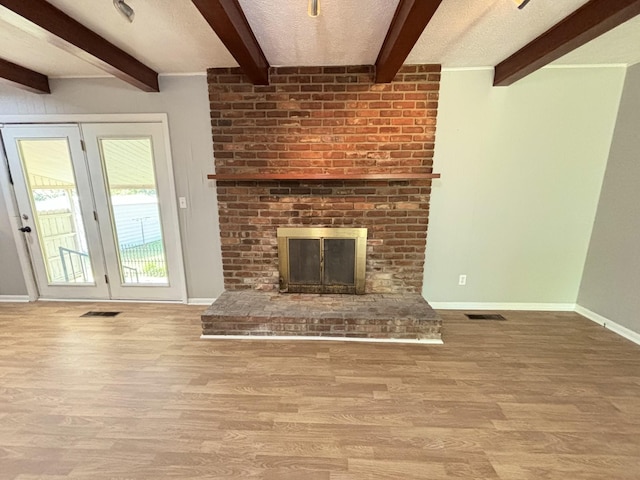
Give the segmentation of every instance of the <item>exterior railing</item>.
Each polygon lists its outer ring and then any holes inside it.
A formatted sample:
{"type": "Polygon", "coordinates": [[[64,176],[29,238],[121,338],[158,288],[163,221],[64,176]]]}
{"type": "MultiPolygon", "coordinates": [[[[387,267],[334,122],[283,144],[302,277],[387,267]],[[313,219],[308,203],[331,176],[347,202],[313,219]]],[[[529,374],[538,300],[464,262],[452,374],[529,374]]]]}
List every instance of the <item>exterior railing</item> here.
{"type": "Polygon", "coordinates": [[[59,251],[65,282],[77,282],[78,273],[82,275],[82,282],[86,283],[90,281],[87,275],[87,270],[90,269],[90,264],[88,267],[85,262],[89,261],[89,255],[86,253],[60,246],[59,251]],[[79,261],[80,270],[76,270],[77,262],[74,266],[73,256],[74,254],[79,261]],[[65,259],[65,252],[68,258],[68,265],[65,259]]]}
{"type": "MultiPolygon", "coordinates": [[[[76,282],[79,273],[82,275],[82,283],[88,283],[91,281],[87,273],[90,269],[90,264],[85,263],[89,261],[89,254],[79,251],[60,246],[59,249],[60,256],[65,282],[76,282]],[[73,254],[79,260],[80,270],[76,270],[73,260],[73,254]],[[68,265],[64,255],[66,254],[68,258],[68,265]]],[[[139,274],[136,269],[122,264],[123,273],[126,282],[127,274],[131,280],[130,284],[133,283],[135,277],[135,283],[139,283],[139,274]]]]}
{"type": "Polygon", "coordinates": [[[120,245],[120,261],[124,268],[130,267],[138,272],[144,277],[167,277],[167,267],[164,247],[162,241],[155,241],[143,244],[126,244],[120,245]]]}

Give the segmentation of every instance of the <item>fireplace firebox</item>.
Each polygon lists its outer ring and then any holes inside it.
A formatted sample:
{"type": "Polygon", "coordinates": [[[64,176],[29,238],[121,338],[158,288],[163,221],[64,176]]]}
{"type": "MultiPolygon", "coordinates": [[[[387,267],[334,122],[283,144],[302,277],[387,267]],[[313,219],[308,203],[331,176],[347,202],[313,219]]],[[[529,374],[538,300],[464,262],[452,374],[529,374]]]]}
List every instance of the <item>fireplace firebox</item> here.
{"type": "Polygon", "coordinates": [[[279,284],[281,292],[298,293],[332,293],[365,294],[366,246],[367,228],[330,228],[314,227],[312,228],[277,228],[279,267],[279,284]]]}

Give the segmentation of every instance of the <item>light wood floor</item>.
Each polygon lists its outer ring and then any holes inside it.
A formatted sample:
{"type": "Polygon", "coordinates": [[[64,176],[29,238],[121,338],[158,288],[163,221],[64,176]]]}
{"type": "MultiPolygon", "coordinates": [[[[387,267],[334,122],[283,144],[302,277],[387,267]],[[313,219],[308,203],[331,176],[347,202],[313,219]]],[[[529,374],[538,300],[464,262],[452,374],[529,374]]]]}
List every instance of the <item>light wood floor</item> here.
{"type": "Polygon", "coordinates": [[[445,346],[411,346],[306,342],[224,341],[199,340],[201,307],[131,304],[0,304],[0,479],[250,479],[295,480],[410,479],[608,480],[640,478],[640,347],[572,313],[510,313],[507,322],[471,322],[457,312],[443,312],[445,346]],[[78,318],[89,309],[118,309],[124,313],[115,318],[78,318]]]}

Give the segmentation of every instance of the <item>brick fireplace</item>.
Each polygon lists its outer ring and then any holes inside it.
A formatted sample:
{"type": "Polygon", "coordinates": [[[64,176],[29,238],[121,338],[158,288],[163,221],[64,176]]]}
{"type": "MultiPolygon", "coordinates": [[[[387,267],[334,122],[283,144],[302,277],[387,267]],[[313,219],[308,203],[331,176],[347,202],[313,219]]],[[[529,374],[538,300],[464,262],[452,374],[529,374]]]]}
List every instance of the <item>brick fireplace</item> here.
{"type": "Polygon", "coordinates": [[[368,227],[366,293],[421,292],[429,206],[431,180],[375,181],[357,179],[360,174],[430,173],[432,169],[440,76],[440,65],[403,66],[391,84],[374,84],[372,66],[334,67],[299,67],[271,68],[270,86],[253,86],[238,69],[210,69],[208,76],[216,173],[339,173],[353,175],[354,181],[241,181],[217,183],[225,289],[230,290],[253,289],[271,291],[278,290],[277,226],[368,227]]]}
{"type": "MultiPolygon", "coordinates": [[[[254,86],[237,68],[209,69],[208,78],[216,175],[250,174],[250,180],[216,181],[218,199],[225,292],[274,293],[278,291],[279,277],[277,229],[301,227],[367,228],[365,294],[377,295],[396,294],[419,296],[422,288],[431,183],[430,179],[386,179],[385,175],[432,173],[440,77],[440,65],[412,65],[403,67],[390,84],[374,84],[373,66],[321,67],[283,67],[270,69],[270,86],[254,86]],[[263,174],[291,174],[303,176],[330,174],[347,176],[339,180],[266,180],[259,177],[263,174]],[[372,174],[383,175],[374,180],[359,177],[372,174]]],[[[366,327],[352,332],[353,336],[366,336],[366,327]]],[[[398,327],[398,338],[413,328],[398,327]]],[[[238,314],[230,325],[235,328],[243,315],[238,314]]],[[[368,329],[375,337],[382,330],[368,329]]],[[[229,305],[244,304],[234,300],[229,305]]]]}

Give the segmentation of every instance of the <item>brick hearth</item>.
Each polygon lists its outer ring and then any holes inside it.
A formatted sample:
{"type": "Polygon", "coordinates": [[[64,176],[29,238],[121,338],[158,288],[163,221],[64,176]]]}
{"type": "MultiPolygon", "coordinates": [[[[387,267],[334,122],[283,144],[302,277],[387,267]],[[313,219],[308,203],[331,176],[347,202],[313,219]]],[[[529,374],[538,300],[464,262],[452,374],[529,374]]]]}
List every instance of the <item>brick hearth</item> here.
{"type": "Polygon", "coordinates": [[[321,336],[377,339],[384,338],[399,339],[440,340],[441,319],[419,294],[325,295],[313,294],[281,294],[255,291],[247,292],[227,292],[222,294],[202,316],[203,335],[256,335],[260,336],[279,335],[321,336]]]}

